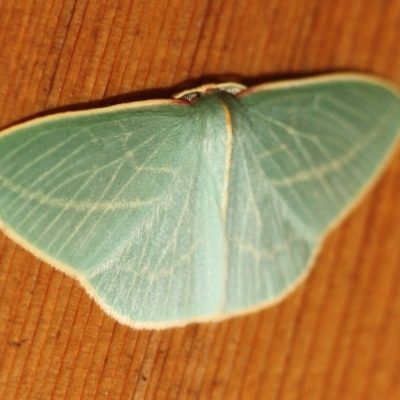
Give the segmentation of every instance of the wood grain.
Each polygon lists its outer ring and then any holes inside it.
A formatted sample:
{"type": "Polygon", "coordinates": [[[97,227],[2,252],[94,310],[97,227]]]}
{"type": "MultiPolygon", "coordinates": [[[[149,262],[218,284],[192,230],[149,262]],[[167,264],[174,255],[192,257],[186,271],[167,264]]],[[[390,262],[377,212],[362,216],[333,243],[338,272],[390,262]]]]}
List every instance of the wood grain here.
{"type": "MultiPolygon", "coordinates": [[[[261,312],[221,323],[196,325],[163,331],[136,331],[121,325],[105,315],[76,282],[37,259],[0,234],[0,399],[266,399],[270,400],[333,399],[400,399],[398,372],[400,361],[400,158],[400,150],[377,185],[344,223],[330,235],[309,279],[281,304],[261,312]]],[[[0,0],[0,126],[5,127],[32,117],[64,110],[85,109],[128,101],[163,97],[205,82],[233,80],[252,85],[277,78],[333,71],[358,71],[375,73],[400,84],[400,4],[398,0],[367,1],[359,0],[294,0],[290,2],[254,0],[134,0],[82,1],[66,0],[0,0]]]]}

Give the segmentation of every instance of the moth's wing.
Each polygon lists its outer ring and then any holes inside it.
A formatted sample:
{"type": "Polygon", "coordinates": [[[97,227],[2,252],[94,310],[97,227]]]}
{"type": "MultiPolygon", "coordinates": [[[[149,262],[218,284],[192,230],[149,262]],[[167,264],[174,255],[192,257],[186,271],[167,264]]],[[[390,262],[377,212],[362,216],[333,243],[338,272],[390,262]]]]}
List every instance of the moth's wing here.
{"type": "Polygon", "coordinates": [[[274,301],[293,287],[305,273],[326,230],[348,210],[381,169],[391,150],[400,130],[400,101],[398,93],[376,81],[355,76],[333,76],[257,87],[244,92],[239,97],[240,106],[232,101],[230,106],[232,110],[235,145],[233,152],[230,187],[230,215],[228,229],[230,248],[228,289],[226,309],[234,309],[242,305],[250,306],[274,301]],[[244,214],[241,220],[233,217],[239,213],[244,214]],[[245,194],[240,198],[237,193],[245,194]]]}
{"type": "Polygon", "coordinates": [[[261,86],[252,90],[241,98],[242,104],[246,107],[252,128],[253,136],[259,145],[257,156],[269,182],[308,229],[318,234],[334,221],[343,210],[356,199],[362,189],[368,185],[376,172],[380,170],[400,131],[400,99],[398,93],[378,80],[349,75],[309,79],[292,84],[291,83],[261,86]]]}
{"type": "Polygon", "coordinates": [[[64,271],[79,278],[89,291],[107,311],[123,322],[138,326],[155,326],[161,321],[160,326],[179,323],[183,320],[211,314],[220,306],[224,284],[220,265],[223,256],[219,196],[222,189],[209,179],[224,153],[223,143],[207,150],[204,139],[204,131],[212,135],[225,129],[223,113],[211,112],[175,101],[163,101],[129,106],[124,106],[92,112],[62,114],[18,126],[0,137],[0,215],[4,231],[37,255],[64,271]]]}

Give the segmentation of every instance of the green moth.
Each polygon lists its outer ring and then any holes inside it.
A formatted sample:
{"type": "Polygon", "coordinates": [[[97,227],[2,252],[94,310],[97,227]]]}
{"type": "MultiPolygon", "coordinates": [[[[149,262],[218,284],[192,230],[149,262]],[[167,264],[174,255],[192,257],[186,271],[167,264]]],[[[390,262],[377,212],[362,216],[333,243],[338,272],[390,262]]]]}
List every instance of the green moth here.
{"type": "Polygon", "coordinates": [[[344,216],[376,178],[394,147],[400,128],[400,98],[398,92],[382,81],[360,75],[340,74],[262,85],[250,88],[235,83],[207,85],[181,93],[172,99],[145,101],[80,112],[69,112],[37,119],[6,130],[0,135],[0,222],[4,232],[38,257],[78,280],[106,312],[122,323],[138,328],[165,328],[194,322],[218,320],[259,309],[280,300],[305,278],[328,231],[344,216]]]}

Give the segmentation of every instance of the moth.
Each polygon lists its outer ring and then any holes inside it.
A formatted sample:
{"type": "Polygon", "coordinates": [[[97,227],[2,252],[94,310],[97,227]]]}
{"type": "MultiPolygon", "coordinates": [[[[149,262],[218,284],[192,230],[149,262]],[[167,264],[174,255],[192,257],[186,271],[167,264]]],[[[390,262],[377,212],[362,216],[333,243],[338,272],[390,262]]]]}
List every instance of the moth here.
{"type": "Polygon", "coordinates": [[[159,329],[195,322],[219,320],[259,309],[278,302],[306,277],[328,232],[344,218],[378,177],[394,148],[400,128],[400,99],[398,91],[382,80],[357,74],[334,74],[318,77],[264,84],[250,88],[234,83],[205,85],[179,94],[170,99],[143,101],[84,111],[62,113],[32,120],[4,130],[0,136],[0,226],[7,235],[39,258],[78,280],[101,307],[118,321],[136,328],[159,329]]]}

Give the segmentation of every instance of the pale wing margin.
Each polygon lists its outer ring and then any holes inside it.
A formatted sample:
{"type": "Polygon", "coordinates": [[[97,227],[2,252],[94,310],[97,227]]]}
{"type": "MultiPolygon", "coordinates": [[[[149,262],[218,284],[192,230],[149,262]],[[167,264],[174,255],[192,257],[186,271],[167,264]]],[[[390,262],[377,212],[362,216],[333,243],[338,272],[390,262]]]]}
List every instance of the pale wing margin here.
{"type": "Polygon", "coordinates": [[[204,157],[204,132],[208,129],[223,129],[223,118],[212,121],[199,117],[199,109],[171,102],[148,107],[120,108],[113,111],[62,114],[16,128],[0,138],[0,214],[4,229],[35,253],[62,270],[79,278],[94,298],[111,314],[122,322],[135,326],[164,326],[179,324],[180,320],[213,313],[220,304],[223,285],[214,265],[221,265],[221,231],[213,224],[219,221],[218,187],[204,187],[207,175],[214,166],[215,155],[207,149],[208,157],[204,157]],[[204,218],[206,211],[211,218],[204,218]]]}
{"type": "Polygon", "coordinates": [[[258,162],[269,181],[295,215],[304,224],[304,228],[319,234],[353,203],[363,189],[369,185],[373,177],[380,171],[398,136],[400,129],[400,100],[398,92],[376,80],[351,75],[347,76],[334,75],[330,77],[300,80],[290,83],[266,85],[253,89],[239,99],[246,109],[252,128],[254,139],[258,142],[257,151],[258,162]]]}

